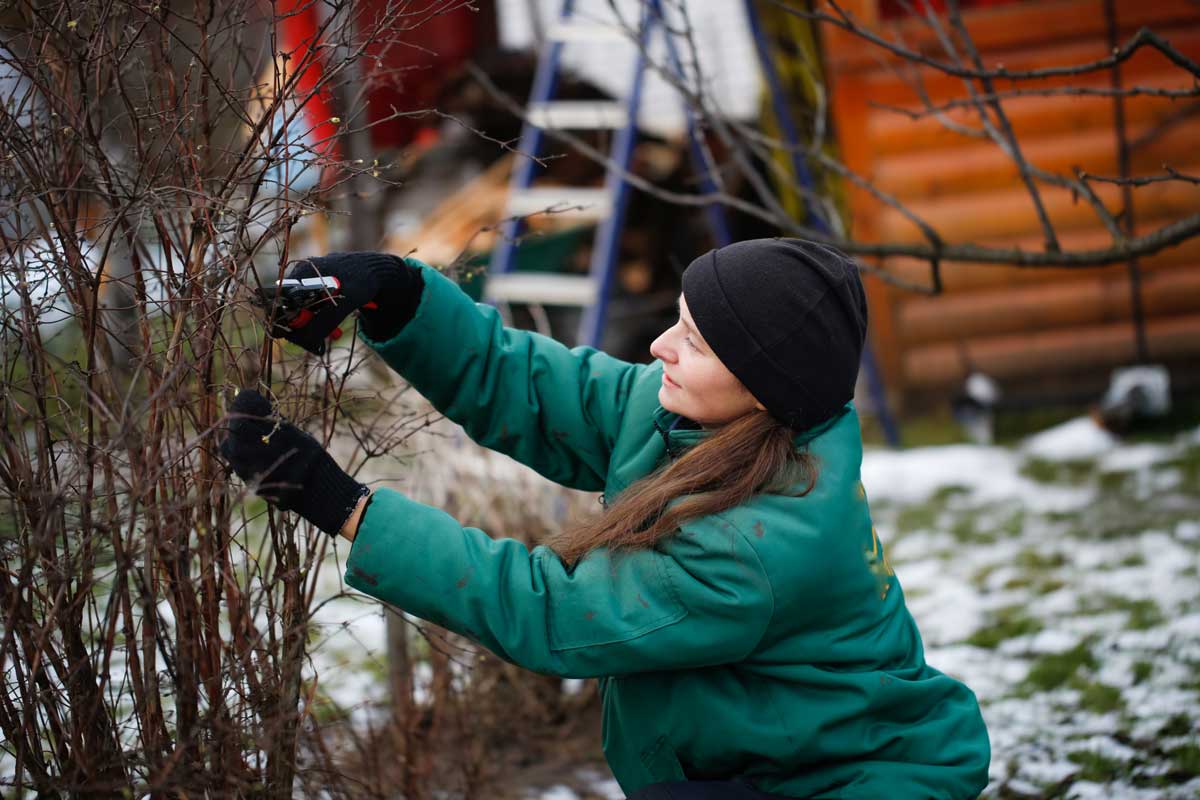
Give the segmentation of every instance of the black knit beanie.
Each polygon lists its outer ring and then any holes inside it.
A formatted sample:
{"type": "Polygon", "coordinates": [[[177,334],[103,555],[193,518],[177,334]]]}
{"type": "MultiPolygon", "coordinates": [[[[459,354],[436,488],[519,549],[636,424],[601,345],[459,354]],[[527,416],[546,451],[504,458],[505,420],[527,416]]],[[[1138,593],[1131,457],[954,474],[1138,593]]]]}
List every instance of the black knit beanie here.
{"type": "Polygon", "coordinates": [[[775,418],[800,433],[834,416],[853,396],[867,326],[867,304],[857,267],[849,257],[830,246],[802,240],[781,238],[743,241],[710,251],[694,260],[682,275],[683,295],[700,334],[720,360],[775,418]]]}

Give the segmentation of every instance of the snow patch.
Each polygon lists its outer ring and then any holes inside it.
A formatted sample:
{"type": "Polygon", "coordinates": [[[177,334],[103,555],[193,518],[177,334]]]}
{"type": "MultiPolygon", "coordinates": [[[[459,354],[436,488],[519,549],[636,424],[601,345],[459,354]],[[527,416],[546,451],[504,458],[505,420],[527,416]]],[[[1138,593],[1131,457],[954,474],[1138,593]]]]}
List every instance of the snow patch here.
{"type": "Polygon", "coordinates": [[[1143,444],[1125,446],[1107,453],[1097,462],[1101,472],[1126,472],[1145,469],[1171,457],[1173,453],[1173,448],[1161,445],[1143,444]]]}
{"type": "Polygon", "coordinates": [[[966,491],[972,503],[992,503],[1010,500],[1019,500],[1027,510],[1039,512],[1067,512],[1085,507],[1096,496],[1093,488],[1049,486],[1028,479],[1019,473],[1025,459],[1005,448],[968,445],[952,445],[899,451],[869,450],[864,454],[861,475],[870,499],[907,503],[918,503],[949,487],[958,487],[966,491]]]}
{"type": "Polygon", "coordinates": [[[1020,448],[1026,455],[1047,460],[1060,461],[1072,461],[1096,458],[1111,451],[1120,444],[1120,440],[1111,433],[1102,428],[1089,416],[1082,416],[1048,429],[1025,439],[1020,448]]]}

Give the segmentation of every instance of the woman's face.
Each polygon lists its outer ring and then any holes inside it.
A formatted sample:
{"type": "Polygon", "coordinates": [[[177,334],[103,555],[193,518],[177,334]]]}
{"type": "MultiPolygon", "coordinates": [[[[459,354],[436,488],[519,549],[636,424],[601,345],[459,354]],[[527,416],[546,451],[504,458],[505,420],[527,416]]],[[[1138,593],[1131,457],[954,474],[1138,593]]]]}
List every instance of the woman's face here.
{"type": "Polygon", "coordinates": [[[700,423],[706,428],[716,427],[731,421],[754,409],[765,410],[734,374],[727,369],[700,336],[681,295],[679,299],[679,321],[659,336],[650,346],[650,354],[664,363],[664,377],[658,396],[662,408],[700,423]]]}

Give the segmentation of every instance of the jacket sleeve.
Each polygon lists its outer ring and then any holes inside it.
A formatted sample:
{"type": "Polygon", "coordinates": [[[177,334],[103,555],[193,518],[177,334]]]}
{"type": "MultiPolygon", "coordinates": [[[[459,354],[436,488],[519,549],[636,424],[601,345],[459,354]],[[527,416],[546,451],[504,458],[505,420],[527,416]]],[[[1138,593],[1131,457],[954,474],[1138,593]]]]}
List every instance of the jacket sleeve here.
{"type": "Polygon", "coordinates": [[[602,490],[620,421],[637,374],[650,365],[627,363],[588,346],[570,347],[538,333],[504,327],[498,311],[488,304],[476,303],[446,276],[417,260],[407,259],[408,264],[421,268],[425,287],[414,317],[389,341],[374,341],[359,328],[360,337],[444,415],[461,426],[475,442],[510,456],[559,484],[586,491],[602,490]]]}
{"type": "Polygon", "coordinates": [[[463,527],[448,514],[389,489],[379,489],[373,497],[352,546],[345,575],[349,585],[478,642],[503,659],[534,671],[566,677],[594,677],[705,666],[740,661],[757,647],[774,611],[773,596],[762,563],[742,535],[717,515],[688,523],[661,548],[612,555],[604,549],[593,551],[569,571],[547,547],[528,548],[516,539],[492,539],[477,528],[463,527]]]}

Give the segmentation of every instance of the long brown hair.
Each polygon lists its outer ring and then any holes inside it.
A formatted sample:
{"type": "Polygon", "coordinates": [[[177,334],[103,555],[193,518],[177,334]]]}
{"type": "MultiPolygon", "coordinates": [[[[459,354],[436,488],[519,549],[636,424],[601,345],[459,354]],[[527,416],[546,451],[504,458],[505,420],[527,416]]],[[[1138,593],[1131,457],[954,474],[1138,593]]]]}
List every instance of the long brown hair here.
{"type": "Polygon", "coordinates": [[[816,479],[815,459],[792,441],[796,433],[764,411],[754,410],[714,430],[708,437],[681,456],[628,486],[602,514],[549,536],[546,543],[566,564],[573,565],[594,548],[605,547],[613,551],[649,548],[662,539],[674,534],[684,522],[739,506],[759,492],[784,492],[800,483],[803,487],[792,496],[803,496],[812,490],[816,479]],[[687,496],[686,500],[666,511],[671,500],[687,496]]]}

